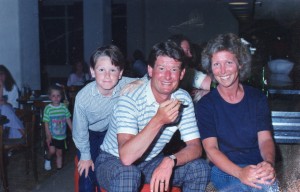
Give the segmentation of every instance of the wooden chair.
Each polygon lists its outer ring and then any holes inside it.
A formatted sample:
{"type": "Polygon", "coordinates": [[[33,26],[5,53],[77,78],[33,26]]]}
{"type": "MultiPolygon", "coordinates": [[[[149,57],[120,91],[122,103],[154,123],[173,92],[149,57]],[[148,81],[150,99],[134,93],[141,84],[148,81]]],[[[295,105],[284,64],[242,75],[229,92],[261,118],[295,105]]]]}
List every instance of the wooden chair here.
{"type": "Polygon", "coordinates": [[[36,114],[38,118],[37,119],[38,130],[36,130],[36,134],[38,132],[39,134],[39,138],[40,146],[39,150],[40,148],[44,153],[45,149],[45,131],[44,127],[43,122],[42,123],[44,109],[48,103],[41,101],[34,101],[33,103],[35,114],[36,114]]]}
{"type": "MultiPolygon", "coordinates": [[[[74,172],[74,180],[75,184],[74,189],[75,192],[79,192],[79,188],[78,184],[79,178],[79,174],[77,169],[75,169],[74,172]]],[[[148,184],[144,184],[140,192],[150,192],[150,185],[148,184]]],[[[181,189],[178,187],[171,187],[168,192],[181,192],[181,189]]],[[[76,155],[74,160],[75,164],[75,167],[77,167],[78,163],[78,159],[76,155]]],[[[102,188],[99,190],[102,192],[106,192],[106,190],[102,188]]],[[[97,189],[94,190],[97,191],[97,189]]]]}
{"type": "Polygon", "coordinates": [[[8,186],[7,175],[6,166],[4,166],[5,158],[3,141],[4,135],[4,129],[3,124],[7,123],[8,120],[3,116],[1,116],[0,127],[0,174],[2,182],[3,190],[6,192],[8,192],[8,186]]]}
{"type": "Polygon", "coordinates": [[[35,114],[31,111],[24,110],[18,109],[17,111],[16,109],[16,114],[20,119],[23,123],[25,129],[24,130],[24,135],[23,137],[19,139],[15,139],[5,138],[3,136],[3,125],[0,125],[0,167],[1,175],[4,191],[7,192],[9,191],[7,175],[7,162],[5,156],[6,152],[13,150],[15,151],[20,150],[25,150],[26,166],[26,174],[30,174],[29,173],[30,162],[35,181],[38,181],[37,166],[35,148],[35,114]]]}

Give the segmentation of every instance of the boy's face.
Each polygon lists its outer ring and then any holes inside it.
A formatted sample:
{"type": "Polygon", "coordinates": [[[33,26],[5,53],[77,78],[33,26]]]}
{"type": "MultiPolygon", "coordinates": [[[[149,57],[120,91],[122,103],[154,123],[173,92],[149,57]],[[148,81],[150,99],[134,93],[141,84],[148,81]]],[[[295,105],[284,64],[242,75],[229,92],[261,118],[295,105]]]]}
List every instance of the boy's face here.
{"type": "Polygon", "coordinates": [[[113,93],[113,89],[121,78],[122,76],[123,70],[121,70],[117,67],[113,65],[110,58],[106,56],[101,56],[103,57],[99,57],[97,61],[94,69],[90,68],[91,73],[93,78],[95,78],[97,85],[97,87],[101,94],[106,95],[104,96],[109,96],[113,93]]]}
{"type": "Polygon", "coordinates": [[[61,95],[60,91],[56,90],[52,90],[50,95],[49,97],[52,102],[52,105],[56,106],[60,104],[62,96],[61,95]]]}

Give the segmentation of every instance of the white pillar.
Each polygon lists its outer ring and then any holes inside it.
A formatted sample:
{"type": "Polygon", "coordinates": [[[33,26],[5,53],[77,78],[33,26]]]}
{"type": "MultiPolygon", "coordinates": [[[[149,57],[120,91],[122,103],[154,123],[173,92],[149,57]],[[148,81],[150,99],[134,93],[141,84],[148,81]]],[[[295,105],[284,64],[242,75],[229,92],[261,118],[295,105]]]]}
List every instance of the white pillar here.
{"type": "Polygon", "coordinates": [[[40,89],[40,68],[39,45],[38,5],[38,0],[1,0],[0,5],[0,64],[4,64],[9,69],[16,81],[19,88],[26,83],[33,89],[40,89]]]}
{"type": "Polygon", "coordinates": [[[105,45],[110,44],[112,39],[111,34],[111,0],[89,0],[87,1],[83,1],[84,33],[84,58],[87,63],[89,63],[89,58],[92,53],[97,47],[105,45]]]}

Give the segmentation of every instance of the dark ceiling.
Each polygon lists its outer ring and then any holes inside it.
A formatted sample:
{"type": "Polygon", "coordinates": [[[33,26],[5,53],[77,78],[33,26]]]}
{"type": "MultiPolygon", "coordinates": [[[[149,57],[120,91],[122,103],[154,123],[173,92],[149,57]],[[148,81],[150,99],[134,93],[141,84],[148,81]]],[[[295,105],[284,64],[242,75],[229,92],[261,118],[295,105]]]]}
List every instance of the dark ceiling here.
{"type": "Polygon", "coordinates": [[[239,21],[242,24],[248,23],[259,20],[273,20],[278,22],[283,25],[290,25],[300,19],[300,0],[222,0],[226,3],[228,3],[229,8],[239,21]]]}

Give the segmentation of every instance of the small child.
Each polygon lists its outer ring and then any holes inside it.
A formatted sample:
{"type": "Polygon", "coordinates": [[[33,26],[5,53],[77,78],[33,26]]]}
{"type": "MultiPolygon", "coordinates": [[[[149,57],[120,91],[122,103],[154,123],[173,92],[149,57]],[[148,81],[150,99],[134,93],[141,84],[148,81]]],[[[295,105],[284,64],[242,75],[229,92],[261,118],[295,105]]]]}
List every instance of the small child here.
{"type": "Polygon", "coordinates": [[[61,102],[62,96],[62,91],[60,87],[54,85],[49,88],[48,93],[51,103],[46,106],[44,110],[43,121],[45,124],[46,142],[48,149],[45,158],[45,162],[44,167],[46,171],[51,170],[51,162],[50,160],[53,155],[56,154],[56,166],[58,170],[62,168],[63,164],[63,159],[62,157],[63,153],[63,149],[66,149],[66,140],[67,124],[72,131],[71,115],[67,107],[61,102]]]}

